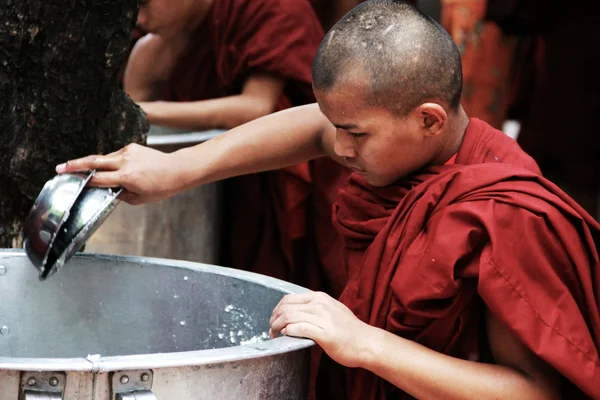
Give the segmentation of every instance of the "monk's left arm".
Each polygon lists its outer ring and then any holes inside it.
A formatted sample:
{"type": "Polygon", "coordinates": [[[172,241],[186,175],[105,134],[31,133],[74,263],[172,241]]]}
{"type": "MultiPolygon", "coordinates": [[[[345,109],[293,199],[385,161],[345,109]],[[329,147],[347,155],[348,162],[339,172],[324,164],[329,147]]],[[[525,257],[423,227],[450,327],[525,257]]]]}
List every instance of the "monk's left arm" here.
{"type": "Polygon", "coordinates": [[[381,329],[369,325],[358,319],[345,305],[325,294],[312,292],[285,296],[272,313],[270,335],[275,338],[280,332],[289,336],[305,337],[315,340],[332,359],[346,367],[367,369],[414,397],[420,399],[509,399],[516,400],[559,399],[561,376],[520,343],[518,339],[489,313],[486,318],[488,337],[496,364],[487,364],[450,357],[381,329]]]}
{"type": "Polygon", "coordinates": [[[362,367],[380,376],[418,399],[529,399],[561,399],[560,388],[561,376],[528,349],[498,321],[489,312],[486,320],[490,346],[497,364],[488,364],[455,358],[439,353],[412,341],[404,339],[382,330],[371,327],[374,335],[367,347],[362,367]]]}
{"type": "Polygon", "coordinates": [[[144,102],[139,104],[146,113],[149,123],[186,130],[230,129],[272,113],[276,110],[278,102],[283,92],[285,80],[266,74],[256,74],[248,77],[241,94],[214,99],[190,102],[144,102]]]}

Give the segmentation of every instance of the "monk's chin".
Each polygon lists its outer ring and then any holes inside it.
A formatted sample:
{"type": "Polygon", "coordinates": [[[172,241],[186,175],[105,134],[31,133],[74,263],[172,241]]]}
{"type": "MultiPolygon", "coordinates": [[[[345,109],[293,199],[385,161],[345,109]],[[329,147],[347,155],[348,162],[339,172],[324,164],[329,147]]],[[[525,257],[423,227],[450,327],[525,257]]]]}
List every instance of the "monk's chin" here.
{"type": "Polygon", "coordinates": [[[383,187],[388,186],[394,182],[392,180],[392,182],[380,178],[378,179],[369,175],[365,173],[361,173],[363,174],[359,174],[370,186],[377,187],[383,187]]]}

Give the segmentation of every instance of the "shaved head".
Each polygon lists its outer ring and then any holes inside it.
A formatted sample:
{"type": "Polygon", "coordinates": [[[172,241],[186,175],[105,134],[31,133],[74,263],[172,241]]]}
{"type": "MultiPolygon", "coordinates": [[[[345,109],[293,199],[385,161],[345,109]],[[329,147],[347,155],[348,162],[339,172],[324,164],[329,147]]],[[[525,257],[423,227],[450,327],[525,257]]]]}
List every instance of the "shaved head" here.
{"type": "Polygon", "coordinates": [[[370,92],[365,95],[368,102],[403,115],[426,101],[440,101],[454,111],[459,107],[462,88],[462,69],[459,51],[448,33],[432,19],[404,1],[384,0],[368,0],[352,10],[331,29],[321,44],[313,63],[313,84],[315,89],[327,91],[342,83],[352,83],[356,79],[364,79],[370,92]]]}

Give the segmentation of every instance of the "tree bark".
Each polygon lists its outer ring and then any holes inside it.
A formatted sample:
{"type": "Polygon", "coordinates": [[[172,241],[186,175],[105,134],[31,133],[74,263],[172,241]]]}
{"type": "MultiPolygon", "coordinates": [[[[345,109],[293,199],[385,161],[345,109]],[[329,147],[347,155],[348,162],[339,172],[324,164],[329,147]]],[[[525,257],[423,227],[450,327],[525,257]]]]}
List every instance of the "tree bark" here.
{"type": "Polygon", "coordinates": [[[0,0],[0,247],[19,247],[22,223],[44,183],[53,177],[55,165],[77,157],[95,153],[105,154],[120,148],[129,143],[145,141],[148,124],[140,109],[120,89],[121,68],[127,57],[132,33],[137,16],[137,0],[0,0]]]}

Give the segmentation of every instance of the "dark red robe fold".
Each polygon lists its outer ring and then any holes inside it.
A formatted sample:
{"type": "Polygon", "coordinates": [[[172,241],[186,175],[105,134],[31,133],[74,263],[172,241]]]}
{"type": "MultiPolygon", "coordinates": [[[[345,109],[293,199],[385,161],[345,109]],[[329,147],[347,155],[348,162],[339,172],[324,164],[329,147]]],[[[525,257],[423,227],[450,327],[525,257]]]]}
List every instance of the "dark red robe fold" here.
{"type": "MultiPolygon", "coordinates": [[[[224,196],[223,247],[221,264],[284,279],[317,290],[324,290],[339,296],[345,275],[335,274],[341,264],[340,245],[331,221],[332,202],[330,193],[337,193],[340,183],[345,181],[350,172],[328,159],[305,163],[277,171],[234,178],[226,182],[224,196]],[[317,242],[318,237],[334,238],[325,244],[317,242]],[[330,177],[335,186],[324,183],[330,177]]],[[[314,12],[307,0],[215,0],[208,14],[196,33],[197,40],[187,48],[171,75],[168,87],[162,99],[169,101],[196,101],[240,94],[248,77],[256,73],[263,73],[286,79],[285,89],[278,105],[279,109],[314,102],[311,83],[311,71],[313,58],[324,33],[314,12]]]]}
{"type": "MultiPolygon", "coordinates": [[[[536,164],[508,137],[479,120],[472,119],[454,165],[432,167],[389,187],[373,188],[359,176],[353,174],[334,211],[334,217],[345,244],[349,281],[340,299],[363,321],[446,354],[465,359],[493,362],[482,330],[483,304],[530,349],[567,378],[565,398],[600,398],[600,264],[596,245],[600,239],[600,225],[556,186],[539,175],[536,164]]],[[[332,361],[324,358],[317,390],[327,397],[363,400],[410,397],[368,371],[357,369],[335,370],[332,361]],[[331,384],[346,389],[334,397],[331,384]]]]}

